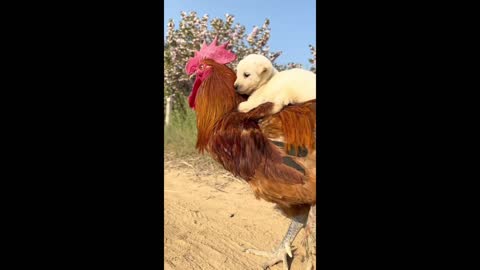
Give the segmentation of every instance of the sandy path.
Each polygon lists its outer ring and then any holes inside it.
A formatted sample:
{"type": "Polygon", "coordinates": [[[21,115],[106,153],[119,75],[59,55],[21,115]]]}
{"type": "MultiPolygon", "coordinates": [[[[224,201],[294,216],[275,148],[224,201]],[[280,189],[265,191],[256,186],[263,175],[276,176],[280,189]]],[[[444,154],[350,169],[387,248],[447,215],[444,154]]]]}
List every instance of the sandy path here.
{"type": "MultiPolygon", "coordinates": [[[[185,270],[190,269],[224,269],[233,270],[258,269],[265,258],[242,252],[243,248],[252,248],[264,250],[273,250],[279,243],[283,237],[289,225],[289,220],[273,209],[273,204],[255,199],[248,184],[220,177],[200,177],[186,171],[172,170],[165,170],[164,246],[165,254],[164,263],[165,269],[185,270]]],[[[304,235],[303,229],[292,245],[299,248],[294,252],[294,258],[290,270],[303,269],[303,261],[304,250],[300,243],[304,235]]],[[[274,270],[283,269],[281,262],[270,269],[274,270]]]]}

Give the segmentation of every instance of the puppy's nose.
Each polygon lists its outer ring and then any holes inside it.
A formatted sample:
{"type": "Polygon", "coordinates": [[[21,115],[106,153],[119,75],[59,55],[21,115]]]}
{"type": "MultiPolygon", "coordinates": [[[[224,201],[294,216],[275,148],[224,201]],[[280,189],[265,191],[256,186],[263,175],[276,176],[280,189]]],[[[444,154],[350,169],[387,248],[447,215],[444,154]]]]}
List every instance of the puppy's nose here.
{"type": "Polygon", "coordinates": [[[234,83],[234,89],[237,90],[238,86],[238,84],[234,83]]]}

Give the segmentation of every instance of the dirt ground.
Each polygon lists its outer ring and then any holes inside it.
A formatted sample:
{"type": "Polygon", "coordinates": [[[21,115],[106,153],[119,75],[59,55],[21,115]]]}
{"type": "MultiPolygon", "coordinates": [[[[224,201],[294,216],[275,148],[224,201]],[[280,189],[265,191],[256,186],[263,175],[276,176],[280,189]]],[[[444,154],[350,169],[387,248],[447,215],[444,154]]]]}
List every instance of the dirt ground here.
{"type": "MultiPolygon", "coordinates": [[[[241,252],[246,248],[251,248],[270,251],[277,247],[289,227],[289,220],[274,209],[272,204],[255,198],[247,183],[228,177],[201,175],[188,169],[166,169],[164,192],[165,198],[164,219],[164,263],[165,269],[185,270],[190,269],[224,269],[233,270],[258,269],[267,258],[241,252]]],[[[290,260],[292,270],[304,269],[304,258],[305,250],[300,243],[304,236],[303,229],[298,235],[293,244],[294,252],[294,258],[290,260]]],[[[283,269],[282,262],[270,268],[274,270],[283,269]]]]}

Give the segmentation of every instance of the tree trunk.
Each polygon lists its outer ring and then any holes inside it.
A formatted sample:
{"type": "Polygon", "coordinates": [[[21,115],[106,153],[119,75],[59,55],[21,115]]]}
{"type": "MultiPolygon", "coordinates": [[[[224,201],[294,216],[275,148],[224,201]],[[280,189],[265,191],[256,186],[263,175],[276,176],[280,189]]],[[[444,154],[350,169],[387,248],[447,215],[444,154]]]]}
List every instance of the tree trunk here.
{"type": "Polygon", "coordinates": [[[170,123],[171,110],[172,106],[173,99],[173,95],[171,95],[166,98],[167,103],[166,104],[165,121],[165,126],[168,126],[170,123]]]}

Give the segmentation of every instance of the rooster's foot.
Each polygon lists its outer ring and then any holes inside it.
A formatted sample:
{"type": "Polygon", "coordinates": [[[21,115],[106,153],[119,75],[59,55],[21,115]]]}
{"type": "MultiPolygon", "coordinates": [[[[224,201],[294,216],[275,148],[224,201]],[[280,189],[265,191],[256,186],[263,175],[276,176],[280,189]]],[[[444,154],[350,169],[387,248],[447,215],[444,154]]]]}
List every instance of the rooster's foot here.
{"type": "Polygon", "coordinates": [[[306,216],[300,216],[293,218],[288,230],[282,242],[275,252],[268,252],[251,249],[244,250],[248,253],[266,257],[270,259],[262,265],[262,269],[267,269],[271,266],[275,265],[279,262],[283,262],[283,270],[289,270],[288,260],[288,256],[293,257],[292,249],[291,248],[291,244],[295,238],[298,233],[304,225],[306,221],[306,216]]]}
{"type": "Polygon", "coordinates": [[[292,257],[293,257],[292,249],[291,248],[289,244],[285,244],[285,246],[283,247],[279,247],[276,251],[272,252],[263,251],[252,249],[246,249],[245,252],[247,253],[265,257],[269,258],[270,259],[261,265],[262,269],[268,269],[269,267],[274,265],[280,262],[283,262],[284,267],[282,267],[286,270],[288,270],[288,261],[287,256],[292,257]]]}

